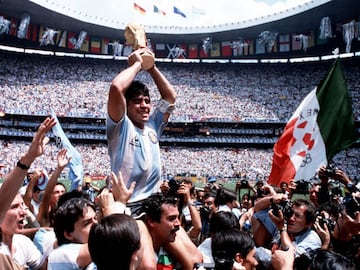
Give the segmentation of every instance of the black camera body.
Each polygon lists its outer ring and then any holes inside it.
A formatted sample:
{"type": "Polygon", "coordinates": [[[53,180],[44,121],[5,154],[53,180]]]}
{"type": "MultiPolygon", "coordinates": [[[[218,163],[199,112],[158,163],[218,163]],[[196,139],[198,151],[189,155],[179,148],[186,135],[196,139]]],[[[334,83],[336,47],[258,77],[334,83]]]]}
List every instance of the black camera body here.
{"type": "Polygon", "coordinates": [[[346,211],[347,214],[353,218],[355,218],[355,213],[359,211],[360,211],[360,199],[357,197],[356,197],[351,194],[347,194],[344,198],[343,203],[345,207],[346,211]]]}
{"type": "Polygon", "coordinates": [[[293,213],[292,208],[292,202],[289,200],[282,200],[281,202],[277,204],[278,203],[272,202],[271,205],[272,213],[276,216],[278,217],[279,215],[279,210],[282,211],[284,218],[286,219],[291,217],[293,213]]]}
{"type": "Polygon", "coordinates": [[[328,177],[332,177],[335,176],[337,168],[333,165],[331,164],[329,164],[326,168],[326,174],[328,177]]]}
{"type": "Polygon", "coordinates": [[[170,179],[168,183],[169,187],[169,191],[168,191],[167,195],[170,196],[178,197],[177,192],[180,187],[181,181],[176,180],[174,179],[170,179]]]}
{"type": "Polygon", "coordinates": [[[334,231],[336,223],[336,222],[328,218],[327,218],[323,215],[318,215],[318,218],[317,218],[319,222],[319,225],[323,228],[324,228],[324,224],[326,224],[327,228],[328,226],[329,231],[334,231]]]}

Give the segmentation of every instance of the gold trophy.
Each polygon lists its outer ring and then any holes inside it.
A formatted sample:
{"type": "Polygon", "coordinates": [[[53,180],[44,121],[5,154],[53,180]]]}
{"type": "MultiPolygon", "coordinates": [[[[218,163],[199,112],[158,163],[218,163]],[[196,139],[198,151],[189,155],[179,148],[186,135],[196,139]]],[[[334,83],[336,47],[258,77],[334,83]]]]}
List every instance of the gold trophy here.
{"type": "MultiPolygon", "coordinates": [[[[147,45],[147,40],[145,32],[143,25],[134,23],[131,23],[126,26],[124,33],[126,41],[127,44],[131,46],[134,50],[136,50],[140,48],[148,48],[147,45]]],[[[142,67],[143,70],[147,70],[151,69],[154,65],[155,59],[154,55],[149,49],[141,53],[141,55],[143,60],[142,67]]]]}

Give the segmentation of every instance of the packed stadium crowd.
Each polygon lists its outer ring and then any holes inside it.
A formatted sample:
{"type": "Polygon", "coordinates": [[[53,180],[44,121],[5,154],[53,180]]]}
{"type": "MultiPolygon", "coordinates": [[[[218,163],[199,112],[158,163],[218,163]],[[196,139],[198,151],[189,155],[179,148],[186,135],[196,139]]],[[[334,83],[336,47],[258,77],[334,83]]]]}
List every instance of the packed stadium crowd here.
{"type": "MultiPolygon", "coordinates": [[[[4,75],[0,82],[4,96],[2,114],[16,111],[28,114],[46,115],[34,134],[31,143],[2,140],[0,161],[3,179],[0,189],[0,268],[53,270],[76,269],[96,270],[119,269],[181,269],[252,270],[327,269],[356,270],[360,264],[360,213],[358,173],[358,149],[352,148],[337,154],[334,166],[319,166],[316,179],[307,183],[285,177],[274,186],[267,182],[272,160],[272,149],[160,147],[158,136],[176,104],[177,110],[172,117],[179,120],[220,118],[238,121],[250,119],[288,120],[298,104],[326,73],[320,64],[296,66],[232,66],[225,70],[222,65],[153,66],[144,72],[142,55],[148,48],[140,48],[128,56],[129,67],[110,61],[51,59],[31,56],[3,57],[4,75]],[[106,128],[108,144],[75,145],[82,156],[85,176],[74,175],[78,165],[73,163],[77,156],[69,157],[70,148],[59,149],[45,137],[57,124],[56,118],[48,116],[50,107],[60,115],[107,117],[106,128]],[[233,190],[223,185],[222,178],[238,176],[233,190]],[[206,176],[206,184],[198,188],[189,176],[206,176]],[[91,177],[98,175],[107,176],[101,187],[94,184],[91,177]],[[69,170],[74,170],[69,172],[70,188],[59,180],[69,170]],[[145,82],[157,90],[150,93],[146,86],[134,78],[145,82]],[[151,100],[155,102],[161,99],[156,109],[151,112],[151,100]]],[[[360,71],[351,63],[346,70],[350,78],[353,100],[359,101],[356,78],[360,71]]],[[[360,104],[354,104],[354,109],[358,119],[360,104]]]]}
{"type": "MultiPolygon", "coordinates": [[[[177,95],[176,108],[169,121],[177,121],[223,119],[231,121],[241,121],[261,119],[287,121],[303,99],[317,84],[324,76],[331,63],[269,64],[252,65],[248,64],[186,64],[162,63],[158,64],[176,89],[177,95]]],[[[39,114],[48,115],[50,107],[59,115],[98,117],[105,118],[106,110],[107,91],[115,73],[126,66],[125,61],[54,57],[1,52],[0,62],[2,69],[0,80],[0,89],[3,94],[0,97],[1,110],[5,112],[15,112],[27,114],[39,114]]],[[[265,178],[271,169],[272,149],[250,149],[184,148],[162,147],[163,169],[168,174],[179,174],[183,173],[204,176],[232,177],[239,172],[246,174],[253,179],[258,175],[265,178]]],[[[76,145],[83,157],[85,171],[92,175],[109,175],[107,148],[105,144],[90,145],[76,145]]],[[[348,87],[353,103],[353,109],[356,120],[360,118],[360,104],[358,75],[360,66],[356,64],[358,60],[344,60],[344,69],[348,87]]],[[[335,161],[337,166],[346,170],[349,175],[355,176],[359,175],[358,162],[358,149],[351,149],[336,156],[335,161]]],[[[18,154],[26,143],[2,141],[1,158],[0,164],[8,165],[1,169],[3,173],[11,167],[18,154]]],[[[144,81],[149,85],[152,100],[159,100],[154,84],[146,73],[139,73],[137,79],[144,81]]],[[[38,166],[49,169],[55,166],[45,158],[38,166]]],[[[52,152],[57,151],[54,146],[52,152]]]]}
{"type": "MultiPolygon", "coordinates": [[[[321,63],[269,64],[187,64],[161,63],[157,64],[175,87],[177,92],[177,100],[176,109],[172,116],[171,121],[177,120],[219,118],[238,121],[265,119],[287,121],[303,99],[319,82],[323,78],[330,67],[333,60],[321,63]]],[[[105,60],[32,55],[1,53],[0,62],[2,69],[2,75],[0,79],[0,89],[3,94],[0,98],[2,110],[22,112],[26,114],[48,114],[49,107],[53,108],[56,113],[62,115],[84,115],[105,118],[107,92],[112,79],[117,72],[126,66],[126,61],[105,60]]],[[[358,76],[359,72],[358,60],[343,60],[343,62],[348,88],[353,101],[354,118],[359,119],[360,115],[359,94],[357,90],[359,86],[358,76]]],[[[147,83],[152,90],[156,87],[146,73],[139,73],[137,79],[147,83]]],[[[152,99],[157,101],[156,91],[151,91],[152,99]]]]}

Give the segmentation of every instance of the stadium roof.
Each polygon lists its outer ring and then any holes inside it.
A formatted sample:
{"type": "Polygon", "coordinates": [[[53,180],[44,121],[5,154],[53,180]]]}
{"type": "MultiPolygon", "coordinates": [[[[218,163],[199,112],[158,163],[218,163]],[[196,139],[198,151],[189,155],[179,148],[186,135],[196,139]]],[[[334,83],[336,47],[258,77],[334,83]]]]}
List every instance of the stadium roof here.
{"type": "MultiPolygon", "coordinates": [[[[150,26],[144,25],[148,38],[157,43],[199,43],[207,37],[211,37],[213,41],[230,41],[235,40],[241,37],[245,39],[255,39],[262,31],[268,31],[280,33],[305,33],[319,28],[322,17],[330,17],[332,23],[344,23],[352,19],[358,20],[360,15],[360,6],[357,0],[314,0],[310,2],[287,11],[265,16],[255,19],[232,23],[226,23],[222,25],[186,27],[173,27],[157,25],[150,26]]],[[[125,25],[124,21],[119,28],[114,28],[91,23],[68,16],[43,7],[28,0],[0,0],[0,11],[2,15],[7,16],[15,17],[20,19],[24,13],[30,14],[32,23],[33,23],[56,29],[66,30],[75,32],[86,31],[88,35],[102,37],[124,40],[123,30],[125,25]]],[[[51,3],[53,5],[59,5],[58,1],[42,1],[51,3]]]]}

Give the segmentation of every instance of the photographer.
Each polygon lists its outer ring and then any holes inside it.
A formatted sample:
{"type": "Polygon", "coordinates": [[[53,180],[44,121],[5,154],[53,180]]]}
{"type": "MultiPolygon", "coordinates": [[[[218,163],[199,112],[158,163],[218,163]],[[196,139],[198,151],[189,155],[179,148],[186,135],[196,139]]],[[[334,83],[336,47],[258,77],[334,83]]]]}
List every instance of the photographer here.
{"type": "Polygon", "coordinates": [[[185,178],[179,181],[174,179],[163,181],[160,187],[162,193],[167,196],[176,196],[179,200],[179,209],[181,224],[186,231],[188,235],[195,245],[198,245],[200,240],[200,235],[202,226],[201,221],[200,213],[196,206],[195,201],[195,188],[193,184],[191,179],[185,179],[185,178]]]}
{"type": "Polygon", "coordinates": [[[303,254],[307,253],[312,250],[315,250],[321,247],[322,243],[319,236],[312,228],[316,218],[316,208],[313,203],[305,199],[296,199],[292,204],[291,211],[288,213],[284,213],[280,209],[277,214],[273,208],[269,212],[269,216],[276,226],[280,234],[280,239],[279,248],[283,250],[294,250],[295,262],[303,254]]]}
{"type": "Polygon", "coordinates": [[[254,204],[254,213],[251,222],[253,232],[257,232],[253,235],[256,246],[260,247],[271,248],[273,241],[277,237],[278,233],[276,227],[270,218],[268,212],[273,202],[279,203],[287,200],[287,195],[282,193],[277,193],[273,187],[266,184],[261,187],[260,193],[264,194],[263,197],[257,199],[254,204]]]}

